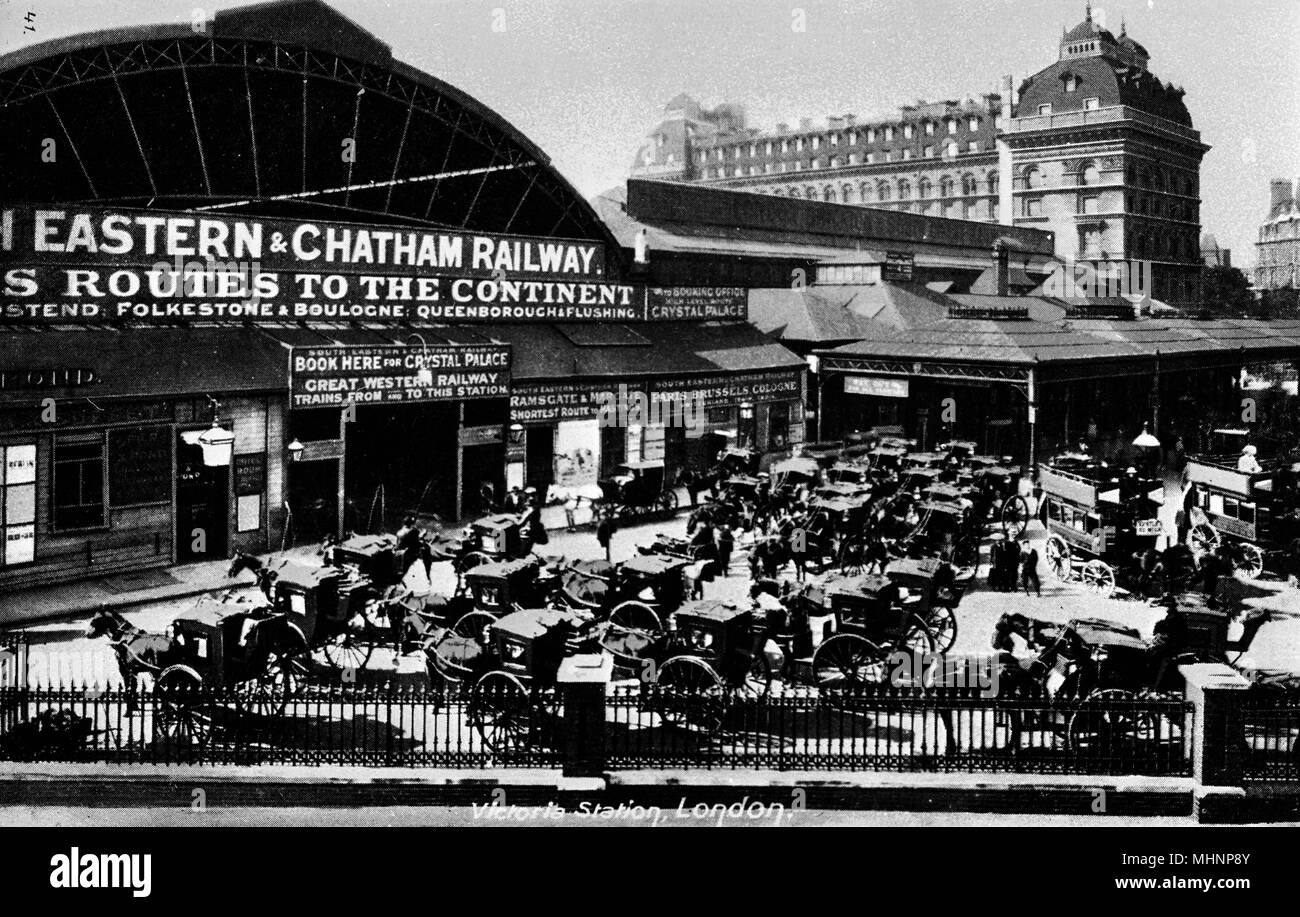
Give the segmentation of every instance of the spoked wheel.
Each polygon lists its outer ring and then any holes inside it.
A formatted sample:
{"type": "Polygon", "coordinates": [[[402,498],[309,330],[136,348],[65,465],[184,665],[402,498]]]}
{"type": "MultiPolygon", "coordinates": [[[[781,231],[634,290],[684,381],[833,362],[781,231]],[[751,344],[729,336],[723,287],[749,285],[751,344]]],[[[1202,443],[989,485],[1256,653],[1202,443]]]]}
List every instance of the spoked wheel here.
{"type": "Polygon", "coordinates": [[[662,512],[670,514],[675,513],[679,506],[679,498],[675,491],[669,490],[662,493],[658,499],[658,507],[662,512]]]}
{"type": "Polygon", "coordinates": [[[1220,540],[1220,535],[1214,528],[1207,523],[1200,523],[1193,526],[1188,535],[1188,545],[1191,549],[1195,558],[1199,560],[1202,556],[1218,547],[1220,540]]]}
{"type": "Polygon", "coordinates": [[[204,709],[199,696],[202,688],[202,680],[196,671],[186,666],[173,666],[164,670],[157,678],[154,692],[158,702],[154,719],[154,729],[157,736],[175,743],[205,745],[212,729],[210,712],[204,709]]]}
{"type": "Polygon", "coordinates": [[[1159,740],[1159,728],[1152,716],[1136,709],[1133,703],[1138,699],[1134,693],[1123,689],[1105,689],[1095,691],[1084,700],[1071,716],[1067,728],[1068,747],[1074,754],[1115,756],[1126,757],[1159,740]]]}
{"type": "Polygon", "coordinates": [[[659,668],[656,684],[658,712],[665,721],[678,727],[692,727],[711,734],[721,727],[729,700],[721,678],[713,667],[696,657],[679,656],[669,658],[659,668]]]}
{"type": "Polygon", "coordinates": [[[475,685],[470,704],[470,719],[482,738],[484,745],[493,752],[502,753],[522,751],[533,746],[538,726],[535,707],[529,690],[519,678],[507,672],[493,671],[482,676],[475,685]]]}
{"type": "Polygon", "coordinates": [[[373,643],[349,630],[345,630],[325,643],[323,648],[327,661],[335,668],[341,671],[349,670],[354,673],[363,670],[369,661],[374,649],[373,643]]]}
{"type": "Polygon", "coordinates": [[[814,680],[819,689],[836,690],[856,687],[862,685],[882,683],[886,677],[887,652],[876,644],[856,634],[838,634],[821,643],[813,655],[812,664],[814,680]]]}
{"type": "Polygon", "coordinates": [[[859,576],[865,571],[867,563],[865,542],[860,538],[848,538],[840,548],[838,562],[841,572],[849,576],[859,576]]]}
{"type": "Polygon", "coordinates": [[[954,609],[948,606],[936,605],[931,608],[924,618],[925,625],[933,636],[935,645],[935,651],[941,654],[949,652],[955,644],[958,632],[958,626],[954,609]]]}
{"type": "Polygon", "coordinates": [[[241,705],[249,714],[260,717],[274,717],[282,714],[289,700],[301,690],[307,680],[309,651],[305,641],[296,631],[290,631],[291,636],[287,637],[281,646],[273,648],[268,654],[261,674],[244,685],[245,692],[241,705]]]}
{"type": "Polygon", "coordinates": [[[1108,597],[1113,593],[1115,586],[1115,577],[1113,569],[1103,561],[1094,559],[1087,562],[1082,571],[1082,581],[1085,588],[1104,597],[1108,597]]]}
{"type": "Polygon", "coordinates": [[[1029,503],[1024,497],[1018,495],[1004,502],[1001,515],[1001,522],[1003,530],[1009,540],[1017,540],[1026,529],[1031,518],[1029,503]]]}
{"type": "Polygon", "coordinates": [[[1249,579],[1256,579],[1261,575],[1264,569],[1264,557],[1262,551],[1255,545],[1243,542],[1237,545],[1237,551],[1234,557],[1234,566],[1237,572],[1249,579]]]}
{"type": "Polygon", "coordinates": [[[1072,577],[1071,547],[1059,536],[1053,535],[1048,538],[1045,547],[1045,551],[1048,567],[1056,578],[1064,582],[1069,581],[1072,577]]]}

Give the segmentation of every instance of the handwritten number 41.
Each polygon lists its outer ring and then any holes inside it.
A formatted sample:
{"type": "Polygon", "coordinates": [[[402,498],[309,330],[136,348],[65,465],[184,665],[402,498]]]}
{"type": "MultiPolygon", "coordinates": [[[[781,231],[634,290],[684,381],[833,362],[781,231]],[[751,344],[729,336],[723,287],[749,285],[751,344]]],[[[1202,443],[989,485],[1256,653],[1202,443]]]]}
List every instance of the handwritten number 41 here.
{"type": "Polygon", "coordinates": [[[36,15],[34,11],[29,11],[24,18],[27,23],[30,23],[24,29],[24,31],[29,32],[35,31],[34,20],[36,15]]]}

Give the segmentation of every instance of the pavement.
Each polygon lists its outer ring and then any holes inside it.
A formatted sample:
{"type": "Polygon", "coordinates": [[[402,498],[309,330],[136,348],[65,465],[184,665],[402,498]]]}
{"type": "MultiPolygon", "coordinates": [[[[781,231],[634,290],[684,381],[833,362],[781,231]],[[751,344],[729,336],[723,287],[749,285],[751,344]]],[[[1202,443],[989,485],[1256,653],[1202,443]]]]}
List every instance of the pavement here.
{"type": "MultiPolygon", "coordinates": [[[[179,565],[163,568],[161,577],[140,576],[144,583],[138,588],[130,588],[128,577],[118,576],[81,580],[19,590],[0,595],[0,628],[67,618],[88,616],[101,609],[121,610],[162,603],[235,588],[246,588],[226,578],[230,560],[224,559],[179,565]]],[[[549,505],[542,509],[542,520],[548,531],[568,534],[568,522],[562,505],[549,505]]],[[[575,534],[582,534],[595,546],[591,504],[584,500],[575,513],[575,534]]],[[[318,545],[295,546],[283,553],[311,562],[315,558],[318,545]]],[[[689,495],[680,488],[678,494],[682,507],[689,507],[689,495]]],[[[555,552],[549,545],[546,551],[555,552]]]]}

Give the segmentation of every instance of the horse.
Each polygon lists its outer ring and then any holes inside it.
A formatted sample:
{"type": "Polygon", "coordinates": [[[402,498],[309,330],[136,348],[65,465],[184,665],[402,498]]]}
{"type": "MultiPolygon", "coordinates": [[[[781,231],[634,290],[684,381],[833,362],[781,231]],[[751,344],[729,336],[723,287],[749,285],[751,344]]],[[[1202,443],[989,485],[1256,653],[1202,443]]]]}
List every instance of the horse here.
{"type": "Polygon", "coordinates": [[[137,677],[143,674],[155,676],[174,661],[178,655],[177,647],[169,636],[148,632],[130,623],[119,613],[110,609],[100,609],[93,615],[85,633],[86,638],[106,637],[111,643],[128,698],[127,714],[135,712],[138,688],[137,677]]]}
{"type": "MultiPolygon", "coordinates": [[[[227,578],[233,578],[245,569],[252,572],[260,590],[273,605],[275,600],[274,585],[278,575],[275,571],[269,569],[264,561],[258,556],[236,551],[231,564],[227,571],[227,578]]],[[[326,547],[331,543],[327,538],[326,547]]]]}

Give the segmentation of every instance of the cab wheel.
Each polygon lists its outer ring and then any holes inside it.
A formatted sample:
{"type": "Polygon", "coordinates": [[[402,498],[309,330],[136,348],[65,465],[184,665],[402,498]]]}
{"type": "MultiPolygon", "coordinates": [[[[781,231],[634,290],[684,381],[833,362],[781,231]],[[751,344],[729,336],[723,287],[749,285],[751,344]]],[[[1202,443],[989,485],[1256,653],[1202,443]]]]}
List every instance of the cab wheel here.
{"type": "Polygon", "coordinates": [[[955,644],[957,638],[958,628],[955,612],[950,606],[933,606],[925,617],[925,625],[934,637],[935,651],[941,654],[949,652],[955,644]]]}
{"type": "Polygon", "coordinates": [[[728,698],[720,676],[712,666],[696,657],[679,656],[669,658],[659,668],[656,679],[659,713],[665,721],[677,726],[691,727],[710,733],[720,729],[728,704],[728,698]]]}
{"type": "Polygon", "coordinates": [[[180,743],[203,745],[207,742],[211,729],[211,716],[200,701],[202,680],[196,671],[186,666],[172,666],[161,672],[155,683],[154,695],[157,699],[154,721],[154,730],[158,737],[180,743]]]}
{"type": "Polygon", "coordinates": [[[1045,553],[1049,569],[1058,580],[1069,581],[1072,576],[1071,550],[1068,544],[1059,536],[1053,535],[1048,538],[1045,547],[1045,553]]]}
{"type": "Polygon", "coordinates": [[[1093,559],[1089,561],[1083,568],[1082,575],[1083,584],[1087,589],[1104,597],[1108,597],[1113,593],[1115,586],[1115,579],[1114,572],[1110,566],[1102,561],[1093,559]]]}
{"type": "Polygon", "coordinates": [[[1237,571],[1248,579],[1256,579],[1261,575],[1264,569],[1264,557],[1262,552],[1256,545],[1241,542],[1238,546],[1238,554],[1234,561],[1234,565],[1237,571]]]}
{"type": "Polygon", "coordinates": [[[529,691],[517,677],[507,672],[495,671],[483,675],[475,685],[470,704],[470,719],[488,750],[501,754],[525,750],[533,745],[536,732],[535,711],[529,691]]]}
{"type": "Polygon", "coordinates": [[[1015,496],[1004,503],[1001,515],[1001,521],[1004,533],[1009,540],[1017,540],[1028,526],[1031,515],[1028,503],[1024,497],[1015,496]]]}
{"type": "Polygon", "coordinates": [[[1188,545],[1191,549],[1195,558],[1199,560],[1203,556],[1217,547],[1220,541],[1219,533],[1211,526],[1205,523],[1194,525],[1188,535],[1188,545]]]}
{"type": "Polygon", "coordinates": [[[676,512],[679,506],[679,498],[675,491],[667,490],[660,496],[658,501],[659,509],[665,513],[671,514],[676,512]]]}
{"type": "Polygon", "coordinates": [[[882,683],[886,678],[885,663],[887,653],[878,645],[856,634],[836,634],[820,644],[813,655],[812,664],[814,680],[819,689],[832,690],[850,689],[864,685],[882,683]]]}
{"type": "Polygon", "coordinates": [[[345,630],[325,643],[323,648],[326,659],[335,669],[355,672],[363,670],[369,661],[373,652],[373,643],[361,639],[351,631],[345,630]]]}

